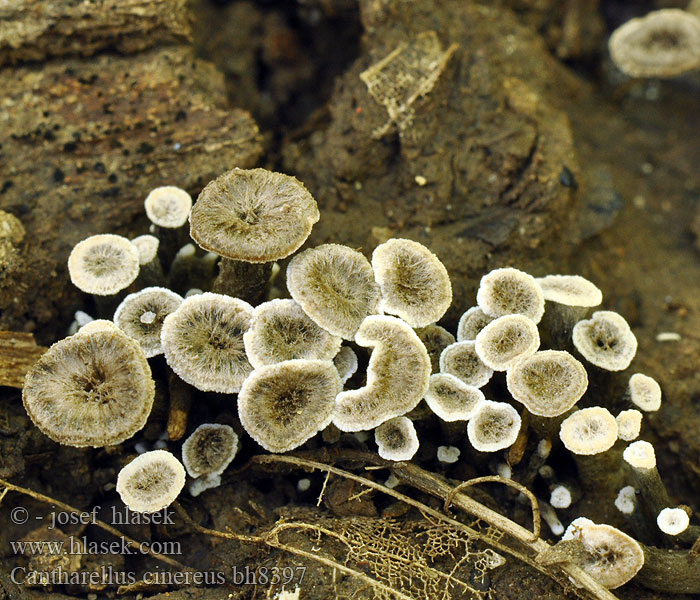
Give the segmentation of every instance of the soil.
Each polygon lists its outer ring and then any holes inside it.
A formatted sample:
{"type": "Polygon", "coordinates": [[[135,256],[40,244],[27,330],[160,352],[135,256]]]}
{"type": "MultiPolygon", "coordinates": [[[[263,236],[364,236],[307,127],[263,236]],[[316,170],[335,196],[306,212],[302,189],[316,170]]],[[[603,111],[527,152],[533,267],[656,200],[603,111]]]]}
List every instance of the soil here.
{"type": "MultiPolygon", "coordinates": [[[[620,23],[653,9],[685,4],[671,1],[503,0],[485,3],[460,0],[378,0],[220,1],[172,2],[170,18],[159,22],[163,0],[129,1],[123,13],[106,10],[116,3],[102,0],[95,25],[71,2],[42,13],[43,28],[27,29],[38,3],[24,0],[18,10],[1,9],[0,40],[0,84],[7,93],[0,104],[0,211],[0,218],[0,329],[32,334],[44,346],[64,336],[77,308],[95,314],[98,306],[71,286],[65,265],[72,245],[89,234],[111,231],[132,237],[148,231],[142,203],[150,188],[173,183],[196,195],[207,182],[230,167],[264,166],[296,175],[316,197],[322,215],[307,244],[345,243],[367,254],[388,237],[410,237],[430,247],[446,264],[454,286],[454,304],[441,324],[454,334],[458,317],[474,303],[479,278],[489,269],[510,264],[536,275],[576,272],[594,281],[604,293],[603,307],[626,316],[640,344],[630,369],[608,381],[606,398],[591,398],[619,411],[626,377],[638,371],[652,376],[662,385],[662,410],[645,415],[642,438],[654,442],[660,472],[674,503],[700,510],[700,274],[699,73],[664,81],[629,80],[615,70],[606,53],[606,37],[620,23]],[[388,55],[392,69],[409,83],[387,87],[374,78],[388,55]]],[[[404,527],[421,518],[414,509],[338,476],[247,462],[261,450],[243,432],[229,397],[194,391],[188,431],[203,422],[231,423],[244,446],[218,488],[180,501],[192,520],[209,528],[253,537],[283,519],[297,523],[335,523],[340,530],[354,518],[369,528],[374,519],[391,517],[404,527]],[[301,478],[310,478],[309,491],[297,487],[301,478]]],[[[113,449],[76,449],[55,445],[29,422],[17,387],[0,387],[0,478],[84,510],[100,505],[103,521],[120,502],[113,488],[118,470],[136,455],[136,442],[152,450],[167,421],[167,368],[158,357],[151,362],[162,400],[143,433],[113,449]]],[[[180,584],[126,588],[124,598],[277,598],[282,586],[265,581],[239,585],[235,573],[244,569],[305,568],[299,599],[376,597],[354,578],[276,546],[218,538],[195,531],[179,516],[174,526],[130,525],[121,532],[139,540],[182,542],[181,553],[171,557],[204,573],[226,573],[226,583],[201,587],[180,584]]],[[[17,586],[10,577],[13,568],[40,559],[12,551],[9,541],[28,539],[40,523],[12,524],[12,509],[26,508],[34,520],[51,518],[52,504],[15,492],[0,496],[0,599],[115,598],[117,586],[17,586]]],[[[418,413],[414,416],[422,446],[414,461],[427,470],[459,481],[495,472],[503,458],[471,451],[462,431],[418,413]],[[452,466],[436,461],[436,448],[446,440],[462,448],[462,460],[452,466]]],[[[485,578],[464,569],[474,591],[495,598],[576,597],[522,561],[510,560],[485,578]]],[[[615,490],[601,482],[579,482],[584,496],[558,515],[565,525],[582,513],[596,521],[626,526],[613,504],[615,490]]],[[[117,554],[83,556],[81,570],[166,570],[162,560],[117,554]]],[[[317,458],[327,452],[375,451],[373,440],[327,431],[302,447],[317,458]]],[[[478,499],[529,527],[529,509],[507,491],[488,486],[478,499]]],[[[313,553],[324,547],[337,558],[345,546],[299,528],[282,534],[280,543],[313,553]]],[[[632,582],[614,592],[620,598],[691,598],[649,590],[632,582]]],[[[576,479],[575,464],[557,447],[550,461],[559,480],[576,479]]],[[[99,526],[71,523],[59,534],[113,541],[99,526]]],[[[512,474],[525,481],[537,441],[531,436],[512,474]]],[[[365,471],[357,460],[344,460],[342,467],[383,484],[389,470],[365,471]]],[[[443,503],[423,492],[398,489],[439,510],[443,503]]],[[[546,500],[547,482],[532,474],[534,491],[546,500]]],[[[487,389],[495,399],[506,390],[497,382],[487,389]]],[[[450,568],[442,555],[430,566],[450,568]]]]}

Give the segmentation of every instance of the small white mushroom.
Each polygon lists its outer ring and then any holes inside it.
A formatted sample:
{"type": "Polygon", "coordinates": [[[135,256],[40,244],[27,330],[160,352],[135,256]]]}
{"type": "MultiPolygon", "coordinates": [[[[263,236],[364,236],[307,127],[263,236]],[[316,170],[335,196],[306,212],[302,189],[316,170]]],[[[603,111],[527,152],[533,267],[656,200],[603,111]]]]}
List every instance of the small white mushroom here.
{"type": "Polygon", "coordinates": [[[428,390],[425,395],[425,399],[428,405],[435,414],[443,420],[449,422],[470,419],[478,408],[479,404],[485,400],[484,395],[477,387],[466,384],[455,376],[445,373],[431,374],[428,390]]]}
{"type": "Polygon", "coordinates": [[[661,407],[662,392],[658,382],[649,376],[639,373],[635,373],[630,377],[628,385],[627,393],[631,402],[643,411],[648,412],[656,411],[661,407]]]}
{"type": "Polygon", "coordinates": [[[633,409],[621,411],[617,416],[616,419],[618,427],[618,438],[625,441],[631,441],[635,439],[639,436],[641,430],[642,414],[640,411],[633,409]]]}
{"type": "Polygon", "coordinates": [[[136,247],[127,239],[121,236],[110,234],[101,234],[92,236],[78,243],[71,252],[68,259],[68,269],[72,283],[84,292],[100,296],[113,295],[127,287],[135,280],[139,273],[139,256],[136,247]]]}
{"type": "Polygon", "coordinates": [[[608,371],[620,371],[626,369],[630,364],[636,353],[637,347],[637,341],[628,324],[622,316],[612,311],[596,311],[590,319],[580,321],[574,326],[572,338],[575,347],[588,362],[608,371]]]}
{"type": "Polygon", "coordinates": [[[575,454],[584,455],[594,455],[612,448],[618,436],[616,418],[604,407],[591,407],[576,411],[562,422],[560,429],[560,438],[567,449],[575,454]]]}
{"type": "Polygon", "coordinates": [[[614,502],[615,507],[623,514],[630,515],[635,511],[637,504],[636,496],[637,492],[633,486],[625,486],[619,490],[618,494],[614,502]]]}
{"type": "Polygon", "coordinates": [[[196,428],[182,445],[182,461],[189,475],[194,478],[213,475],[221,475],[231,462],[237,453],[239,444],[238,436],[230,426],[222,424],[209,424],[205,423],[196,428]]]}
{"type": "Polygon", "coordinates": [[[446,347],[441,354],[439,361],[440,371],[454,376],[461,380],[466,384],[479,388],[487,384],[493,376],[493,369],[487,366],[480,358],[475,349],[476,341],[464,341],[462,342],[456,342],[446,347]]]}
{"type": "Polygon", "coordinates": [[[687,530],[689,526],[689,517],[687,512],[681,508],[671,508],[667,507],[660,511],[657,516],[657,524],[660,530],[665,534],[675,536],[680,534],[687,530]]]}
{"type": "Polygon", "coordinates": [[[600,289],[591,282],[583,277],[576,275],[550,275],[540,278],[535,278],[543,292],[544,300],[568,306],[585,307],[591,307],[598,306],[602,301],[602,293],[600,289]]]}
{"type": "Polygon", "coordinates": [[[555,508],[564,509],[569,508],[572,502],[572,497],[570,489],[564,485],[561,484],[556,486],[551,490],[550,497],[550,504],[555,508]]]}
{"type": "Polygon", "coordinates": [[[507,403],[484,400],[479,406],[477,410],[468,423],[467,432],[469,441],[476,450],[483,452],[494,452],[511,446],[517,438],[521,424],[521,417],[512,405],[507,403]]]}
{"type": "Polygon", "coordinates": [[[495,318],[488,315],[478,305],[470,308],[462,314],[458,323],[457,336],[457,341],[463,341],[474,340],[479,332],[489,323],[495,318]]]}
{"type": "Polygon", "coordinates": [[[156,512],[170,505],[178,496],[185,484],[185,470],[182,464],[170,453],[164,450],[155,450],[140,455],[119,471],[116,488],[126,506],[132,511],[142,513],[149,513],[156,512]]]}
{"type": "Polygon", "coordinates": [[[416,333],[425,346],[431,360],[431,364],[433,373],[437,373],[440,369],[439,362],[441,354],[444,349],[455,342],[455,337],[443,327],[435,324],[431,324],[424,327],[415,329],[416,333]]]}
{"type": "Polygon", "coordinates": [[[381,457],[387,460],[400,461],[410,460],[415,454],[419,447],[419,442],[414,425],[411,420],[406,417],[402,416],[387,420],[375,429],[375,442],[378,447],[378,452],[381,457]]]}
{"type": "Polygon", "coordinates": [[[147,216],[152,223],[160,227],[171,229],[182,227],[187,221],[192,205],[192,197],[184,190],[175,186],[163,186],[154,189],[149,193],[144,203],[147,216]]]}
{"type": "Polygon", "coordinates": [[[450,446],[438,446],[437,451],[437,457],[438,461],[443,463],[450,464],[456,463],[459,459],[461,452],[458,447],[450,446]]]}
{"type": "Polygon", "coordinates": [[[333,358],[333,362],[340,376],[342,385],[344,384],[354,375],[358,368],[358,357],[351,347],[347,346],[342,346],[337,354],[333,358]]]}
{"type": "Polygon", "coordinates": [[[497,318],[483,328],[476,338],[475,343],[476,353],[487,366],[496,371],[504,371],[512,367],[519,361],[535,353],[539,347],[540,343],[539,333],[535,322],[525,316],[518,314],[512,314],[497,318]]]}
{"type": "Polygon", "coordinates": [[[477,295],[477,303],[487,315],[498,317],[513,314],[519,314],[528,317],[535,323],[539,323],[544,313],[545,303],[543,293],[533,276],[511,267],[496,269],[485,275],[481,279],[477,295]]]}

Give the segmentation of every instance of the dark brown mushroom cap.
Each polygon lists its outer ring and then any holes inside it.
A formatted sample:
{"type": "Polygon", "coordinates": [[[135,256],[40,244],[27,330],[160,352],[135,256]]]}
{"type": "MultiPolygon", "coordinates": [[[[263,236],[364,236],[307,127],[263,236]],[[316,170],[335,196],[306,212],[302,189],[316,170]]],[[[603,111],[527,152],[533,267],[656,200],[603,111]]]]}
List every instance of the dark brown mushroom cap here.
{"type": "Polygon", "coordinates": [[[131,437],[144,426],[153,404],[154,396],[154,383],[146,357],[138,342],[121,333],[105,330],[92,333],[83,333],[63,339],[52,346],[35,364],[26,376],[23,397],[24,406],[35,425],[50,438],[59,443],[76,447],[101,447],[117,444],[131,437]]]}
{"type": "Polygon", "coordinates": [[[293,177],[259,168],[248,170],[234,168],[209,183],[202,191],[190,214],[190,234],[200,247],[231,259],[255,263],[269,262],[289,256],[303,244],[320,216],[316,202],[301,182],[293,177]]]}

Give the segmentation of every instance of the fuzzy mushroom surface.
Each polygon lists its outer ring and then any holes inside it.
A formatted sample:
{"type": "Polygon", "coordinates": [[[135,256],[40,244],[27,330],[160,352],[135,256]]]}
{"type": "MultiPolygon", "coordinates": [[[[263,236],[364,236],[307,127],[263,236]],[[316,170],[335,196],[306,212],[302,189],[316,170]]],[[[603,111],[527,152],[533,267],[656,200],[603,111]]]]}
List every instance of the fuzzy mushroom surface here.
{"type": "Polygon", "coordinates": [[[190,236],[204,249],[231,259],[254,263],[269,262],[287,257],[298,249],[308,237],[314,224],[318,221],[320,216],[316,202],[303,184],[294,177],[260,168],[247,170],[234,168],[212,181],[203,189],[190,213],[190,236]]]}
{"type": "Polygon", "coordinates": [[[100,296],[113,295],[127,287],[135,280],[139,273],[140,266],[138,250],[127,238],[112,234],[98,234],[85,239],[78,243],[71,252],[68,259],[68,269],[71,280],[74,285],[84,292],[100,296]]]}
{"type": "Polygon", "coordinates": [[[181,379],[200,390],[224,393],[237,393],[252,369],[245,352],[243,336],[249,327],[254,308],[242,300],[224,295],[208,292],[186,298],[177,309],[164,319],[161,331],[161,342],[167,363],[181,379]]]}
{"type": "Polygon", "coordinates": [[[196,428],[185,441],[182,446],[182,461],[189,475],[196,478],[206,476],[221,475],[231,462],[237,453],[239,445],[238,436],[230,426],[222,424],[205,423],[196,428]]]}
{"type": "Polygon", "coordinates": [[[247,433],[266,450],[277,453],[286,452],[299,446],[329,425],[333,417],[334,400],[342,388],[338,372],[331,361],[307,360],[300,359],[283,362],[258,368],[246,379],[238,396],[238,411],[241,422],[247,433]]]}
{"type": "Polygon", "coordinates": [[[589,320],[579,321],[573,328],[572,340],[577,350],[588,362],[605,370],[614,371],[620,371],[626,369],[630,364],[636,353],[637,347],[637,340],[625,319],[617,313],[612,311],[596,311],[589,320]]]}
{"type": "Polygon", "coordinates": [[[79,333],[55,343],[39,359],[27,374],[22,394],[25,408],[33,423],[51,439],[62,444],[77,447],[103,447],[117,444],[131,437],[144,426],[153,406],[155,387],[147,359],[139,343],[120,332],[101,330],[90,333],[79,333]]]}
{"type": "Polygon", "coordinates": [[[494,452],[509,447],[516,441],[521,425],[521,417],[513,406],[507,403],[485,400],[479,404],[476,412],[468,422],[467,433],[469,441],[476,450],[483,452],[494,452]]]}
{"type": "Polygon", "coordinates": [[[542,290],[545,301],[554,302],[568,306],[587,307],[592,307],[600,305],[603,299],[602,292],[597,286],[587,279],[578,275],[548,275],[535,280],[542,290]]]}
{"type": "Polygon", "coordinates": [[[164,450],[154,450],[140,455],[120,470],[118,477],[116,488],[124,503],[130,510],[140,513],[149,513],[156,512],[170,505],[178,496],[185,484],[185,469],[178,459],[169,452],[164,450]]]}
{"type": "Polygon", "coordinates": [[[478,388],[482,387],[488,383],[493,375],[494,370],[483,362],[476,351],[476,341],[465,340],[461,342],[456,342],[446,347],[441,354],[439,360],[440,372],[453,375],[461,380],[466,384],[474,386],[478,388]]]}
{"type": "Polygon", "coordinates": [[[628,393],[630,401],[637,407],[646,412],[653,412],[660,409],[662,398],[662,391],[657,381],[651,377],[640,373],[635,373],[630,378],[628,384],[628,393]]]}
{"type": "Polygon", "coordinates": [[[483,392],[476,387],[465,383],[460,379],[447,373],[439,373],[431,375],[428,389],[425,395],[426,402],[433,412],[443,420],[449,422],[470,419],[475,413],[479,406],[485,399],[483,392]]]}
{"type": "Polygon", "coordinates": [[[149,193],[144,202],[146,214],[150,221],[155,225],[168,229],[172,229],[182,227],[187,221],[192,205],[192,199],[189,193],[179,187],[173,186],[162,186],[154,189],[149,193]]]}
{"type": "Polygon", "coordinates": [[[462,341],[474,340],[479,332],[495,318],[486,314],[481,307],[475,306],[470,308],[462,314],[458,323],[456,340],[461,342],[462,341]]]}
{"type": "Polygon", "coordinates": [[[544,314],[545,302],[542,290],[533,277],[527,273],[511,267],[506,267],[493,270],[482,277],[477,294],[477,305],[481,307],[485,314],[496,317],[513,314],[523,315],[531,319],[535,324],[539,322],[544,314]]]}
{"type": "Polygon", "coordinates": [[[512,367],[519,361],[535,353],[540,345],[539,331],[534,321],[524,315],[516,314],[511,314],[497,318],[482,329],[477,336],[475,342],[475,350],[480,359],[490,368],[496,371],[505,371],[512,367]]]}
{"type": "Polygon", "coordinates": [[[576,411],[564,420],[560,427],[560,438],[566,448],[572,453],[582,455],[593,455],[606,451],[614,445],[618,438],[617,423],[615,417],[604,407],[590,407],[576,411]]]}
{"type": "Polygon", "coordinates": [[[410,460],[415,454],[419,447],[419,442],[414,425],[410,419],[404,416],[400,416],[386,421],[375,429],[375,441],[378,447],[378,452],[381,457],[388,460],[399,461],[410,460]]]}

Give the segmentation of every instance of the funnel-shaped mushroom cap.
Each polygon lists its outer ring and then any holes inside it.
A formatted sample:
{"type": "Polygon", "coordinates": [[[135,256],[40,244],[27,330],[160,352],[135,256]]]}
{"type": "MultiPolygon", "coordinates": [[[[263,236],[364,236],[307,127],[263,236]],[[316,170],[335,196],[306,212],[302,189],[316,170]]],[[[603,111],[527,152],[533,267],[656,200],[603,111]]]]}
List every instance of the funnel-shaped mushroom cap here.
{"type": "Polygon", "coordinates": [[[448,309],[452,300],[452,288],[448,273],[441,261],[427,248],[421,244],[407,239],[391,239],[376,248],[372,255],[372,266],[382,294],[382,307],[384,312],[398,316],[413,327],[423,327],[440,319],[448,309]]]}
{"type": "Polygon", "coordinates": [[[165,317],[177,309],[183,301],[182,297],[166,288],[158,287],[149,287],[125,297],[116,310],[114,317],[114,323],[123,331],[139,343],[149,358],[162,353],[163,349],[161,343],[161,329],[165,317]]]}
{"type": "Polygon", "coordinates": [[[138,250],[129,240],[121,236],[110,234],[101,234],[92,236],[78,243],[71,252],[68,259],[68,267],[71,280],[74,285],[84,292],[96,295],[112,295],[129,286],[137,278],[140,267],[138,250]]]}
{"type": "Polygon", "coordinates": [[[139,264],[142,265],[148,264],[156,258],[160,242],[158,238],[152,235],[140,235],[130,241],[136,247],[139,258],[139,264]]]}
{"type": "Polygon", "coordinates": [[[354,351],[348,346],[342,346],[340,350],[333,359],[333,362],[338,372],[341,379],[341,383],[345,384],[354,374],[358,368],[358,358],[354,351]]]}
{"type": "Polygon", "coordinates": [[[467,432],[469,441],[476,450],[483,452],[494,452],[509,447],[516,441],[521,425],[521,417],[513,406],[507,403],[484,400],[479,406],[477,410],[468,423],[467,432]]]}
{"type": "Polygon", "coordinates": [[[249,361],[255,368],[288,360],[301,359],[332,360],[339,350],[342,340],[322,328],[311,319],[293,299],[276,299],[259,305],[254,309],[250,328],[244,335],[244,342],[249,361]]]}
{"type": "Polygon", "coordinates": [[[204,249],[228,258],[255,263],[269,262],[287,257],[298,249],[308,237],[314,224],[319,220],[319,211],[315,200],[300,181],[293,177],[259,168],[248,170],[234,168],[212,181],[202,190],[190,214],[191,237],[204,249]]]}
{"type": "Polygon", "coordinates": [[[484,386],[491,378],[493,374],[493,369],[484,364],[476,352],[476,341],[465,341],[454,343],[445,348],[441,354],[439,362],[441,372],[450,374],[458,378],[467,384],[479,388],[484,386]]]}
{"type": "Polygon", "coordinates": [[[664,9],[651,12],[644,17],[629,20],[613,32],[609,40],[609,48],[612,59],[621,71],[633,77],[672,77],[700,67],[700,18],[680,9],[664,9]]]}
{"type": "Polygon", "coordinates": [[[648,442],[640,440],[632,443],[623,451],[623,459],[631,466],[636,469],[654,469],[656,466],[656,459],[653,445],[648,442]]]}
{"type": "Polygon", "coordinates": [[[371,265],[362,254],[346,246],[335,244],[326,244],[304,251],[292,259],[287,268],[287,286],[291,295],[309,317],[320,326],[333,334],[349,340],[353,339],[364,318],[378,312],[381,295],[371,265]]]}
{"type": "Polygon", "coordinates": [[[482,277],[477,294],[477,302],[485,314],[495,317],[513,314],[519,314],[528,317],[535,323],[539,323],[544,313],[544,296],[540,287],[532,276],[517,269],[508,267],[493,270],[482,277]]]}
{"type": "Polygon", "coordinates": [[[435,373],[440,370],[439,362],[441,354],[445,348],[451,344],[455,343],[455,337],[443,327],[435,324],[431,324],[424,327],[415,329],[416,333],[425,346],[431,360],[432,371],[435,373]]]}
{"type": "Polygon", "coordinates": [[[184,190],[175,186],[164,186],[153,189],[148,195],[144,203],[147,216],[151,222],[160,227],[171,229],[181,227],[186,223],[192,206],[192,197],[184,190]]]}
{"type": "Polygon", "coordinates": [[[375,441],[378,447],[378,452],[381,457],[387,460],[400,461],[410,460],[415,454],[419,447],[419,442],[414,425],[410,419],[404,416],[400,416],[389,420],[378,426],[375,430],[375,441]]]}
{"type": "Polygon", "coordinates": [[[167,363],[180,378],[202,391],[214,391],[224,393],[237,393],[252,369],[245,352],[243,336],[249,327],[253,311],[252,306],[242,300],[210,292],[187,297],[176,310],[165,318],[161,332],[161,341],[167,363]]]}
{"type": "Polygon", "coordinates": [[[425,395],[425,400],[433,412],[444,421],[468,420],[474,415],[480,404],[485,400],[484,395],[478,388],[467,384],[453,375],[445,373],[431,374],[428,390],[425,395]]]}
{"type": "Polygon", "coordinates": [[[584,307],[589,307],[598,306],[602,301],[602,293],[600,289],[591,282],[583,277],[576,275],[549,275],[541,278],[536,278],[536,281],[542,289],[545,300],[569,306],[584,307]]]}
{"type": "Polygon", "coordinates": [[[637,373],[630,376],[628,387],[629,396],[632,403],[639,407],[642,411],[651,412],[656,411],[661,407],[662,392],[658,383],[652,378],[643,374],[637,373]]]}
{"type": "Polygon", "coordinates": [[[618,429],[618,438],[625,441],[631,441],[635,439],[639,436],[641,429],[641,425],[643,416],[640,411],[633,409],[628,409],[620,412],[616,418],[618,429]]]}
{"type": "Polygon", "coordinates": [[[582,364],[567,352],[563,351],[547,350],[538,352],[516,363],[507,373],[507,387],[514,399],[522,403],[532,414],[545,417],[555,417],[563,414],[573,407],[584,394],[588,385],[588,375],[582,364]]]}
{"type": "Polygon", "coordinates": [[[600,407],[591,407],[576,411],[562,422],[560,429],[560,438],[567,449],[575,454],[584,455],[591,455],[603,452],[611,448],[617,439],[617,424],[615,418],[607,409],[600,407]]]}
{"type": "Polygon", "coordinates": [[[118,444],[131,437],[144,426],[153,404],[155,388],[146,356],[138,343],[122,333],[105,330],[87,334],[80,333],[57,342],[44,353],[27,374],[23,391],[24,406],[35,425],[50,438],[59,443],[76,447],[100,447],[118,444]]]}
{"type": "Polygon", "coordinates": [[[589,320],[579,321],[573,328],[572,339],[575,347],[587,361],[603,369],[611,371],[620,371],[627,368],[636,354],[637,346],[637,341],[629,326],[623,317],[617,313],[610,311],[596,311],[589,320]]]}
{"type": "Polygon", "coordinates": [[[512,367],[519,361],[535,353],[539,347],[540,343],[539,333],[536,324],[529,318],[518,313],[497,318],[483,328],[476,338],[475,343],[476,353],[487,366],[497,371],[504,371],[512,367]]]}
{"type": "Polygon", "coordinates": [[[578,539],[582,542],[584,552],[580,557],[576,557],[575,562],[594,579],[603,586],[609,589],[614,589],[628,582],[637,574],[644,564],[644,553],[639,543],[628,535],[613,527],[605,524],[597,524],[587,519],[580,518],[575,520],[567,531],[568,539],[578,539]]]}
{"type": "Polygon", "coordinates": [[[675,536],[685,531],[689,526],[689,517],[685,510],[681,508],[672,508],[668,507],[661,510],[657,516],[657,524],[660,530],[666,534],[675,536]]]}
{"type": "Polygon", "coordinates": [[[238,398],[238,410],[241,423],[247,432],[257,443],[270,452],[286,452],[298,447],[330,424],[333,414],[335,396],[343,389],[338,373],[331,361],[305,360],[292,360],[256,369],[244,383],[238,398]]]}
{"type": "Polygon", "coordinates": [[[458,324],[457,335],[457,341],[466,341],[475,340],[479,332],[488,324],[495,319],[494,317],[486,314],[480,306],[475,306],[468,309],[461,317],[458,324]]]}
{"type": "Polygon", "coordinates": [[[230,426],[221,424],[202,424],[186,439],[182,446],[182,457],[184,466],[191,477],[198,477],[214,475],[220,475],[229,465],[237,453],[239,444],[238,436],[230,426]]]}
{"type": "Polygon", "coordinates": [[[159,511],[168,506],[177,498],[185,483],[185,470],[182,464],[170,453],[164,450],[155,450],[140,455],[127,465],[119,472],[116,488],[126,506],[132,511],[142,513],[150,513],[159,511]]]}
{"type": "Polygon", "coordinates": [[[344,391],[336,398],[336,411],[332,422],[342,431],[359,431],[371,429],[392,418],[409,412],[420,402],[428,388],[431,369],[430,359],[424,346],[414,331],[406,323],[395,317],[374,315],[366,318],[356,335],[356,341],[359,345],[373,348],[367,371],[367,384],[361,389],[344,391]]]}

